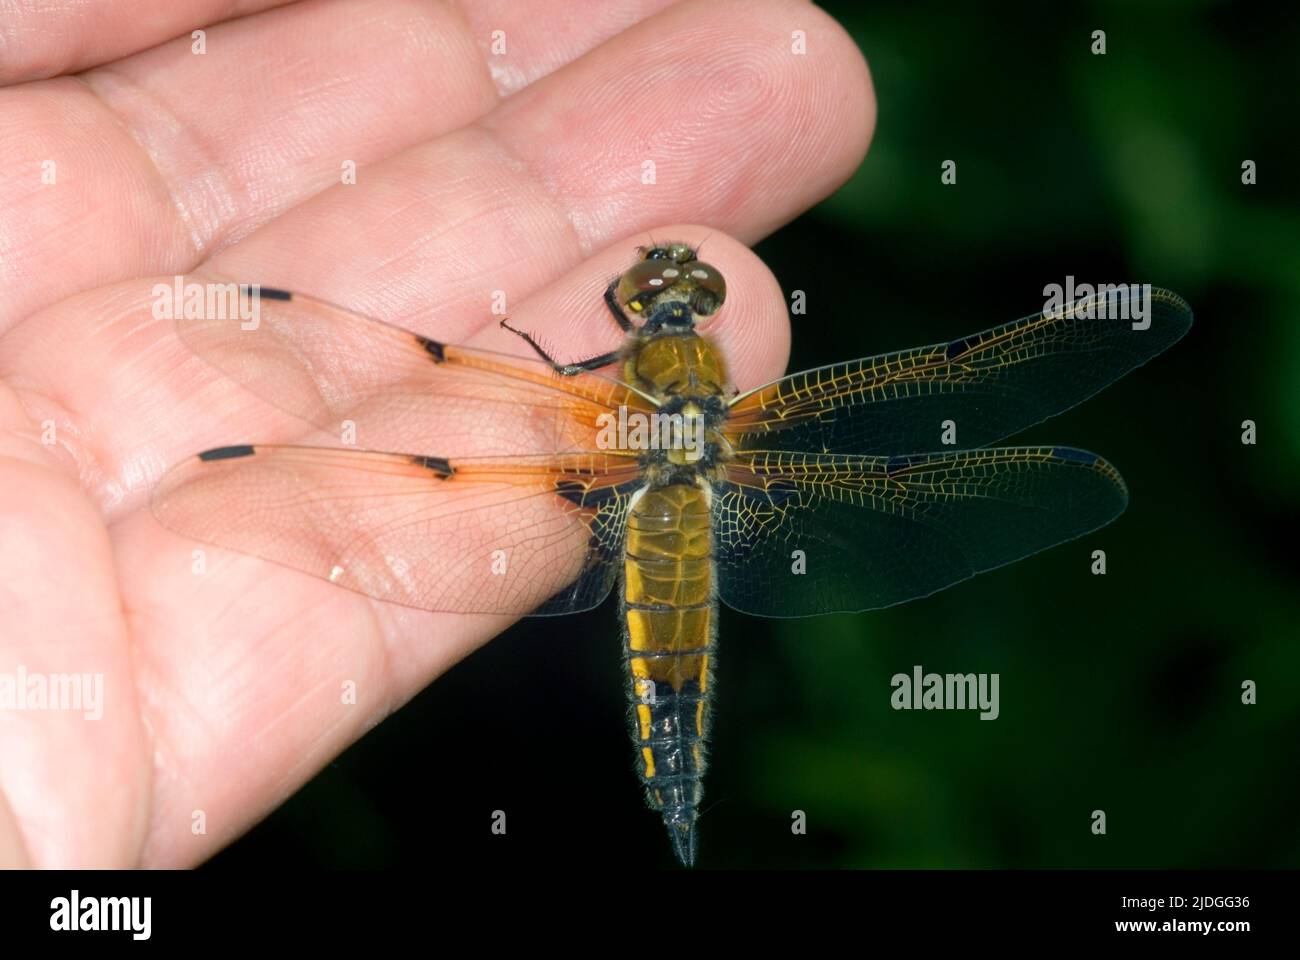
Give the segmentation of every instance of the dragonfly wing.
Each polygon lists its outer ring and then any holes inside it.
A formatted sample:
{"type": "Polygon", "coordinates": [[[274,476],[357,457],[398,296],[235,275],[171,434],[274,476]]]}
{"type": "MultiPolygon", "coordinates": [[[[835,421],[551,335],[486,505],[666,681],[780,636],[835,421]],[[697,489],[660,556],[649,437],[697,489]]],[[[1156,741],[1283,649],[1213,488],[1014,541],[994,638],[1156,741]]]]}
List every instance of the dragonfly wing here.
{"type": "Polygon", "coordinates": [[[313,575],[374,598],[432,611],[518,615],[575,612],[597,606],[609,593],[619,570],[627,502],[640,483],[636,460],[604,455],[573,455],[459,460],[314,447],[258,445],[216,449],[180,464],[164,477],[153,498],[153,512],[166,527],[201,541],[247,553],[313,575]]]}
{"type": "Polygon", "coordinates": [[[1150,290],[1148,326],[1134,330],[1131,307],[1127,294],[1106,298],[1107,318],[1096,318],[1098,298],[1078,302],[1055,314],[1042,313],[950,342],[836,364],[795,374],[735,398],[725,430],[737,447],[888,455],[939,448],[943,422],[952,419],[962,448],[986,446],[1070,408],[1170,347],[1189,330],[1193,318],[1187,303],[1169,290],[1150,290]]]}
{"type": "Polygon", "coordinates": [[[920,597],[1099,528],[1121,514],[1128,500],[1125,485],[1113,466],[1093,453],[1062,447],[1022,447],[891,457],[763,452],[744,454],[730,466],[714,497],[715,548],[720,599],[737,610],[761,616],[786,617],[876,609],[920,597]]]}
{"type": "Polygon", "coordinates": [[[592,373],[564,377],[539,360],[446,344],[298,293],[260,288],[255,297],[235,283],[226,283],[244,309],[195,309],[175,320],[180,337],[196,354],[255,394],[339,440],[349,430],[348,442],[367,449],[424,450],[436,447],[443,456],[526,454],[591,449],[598,417],[625,405],[638,410],[654,410],[653,402],[621,382],[592,373]]]}

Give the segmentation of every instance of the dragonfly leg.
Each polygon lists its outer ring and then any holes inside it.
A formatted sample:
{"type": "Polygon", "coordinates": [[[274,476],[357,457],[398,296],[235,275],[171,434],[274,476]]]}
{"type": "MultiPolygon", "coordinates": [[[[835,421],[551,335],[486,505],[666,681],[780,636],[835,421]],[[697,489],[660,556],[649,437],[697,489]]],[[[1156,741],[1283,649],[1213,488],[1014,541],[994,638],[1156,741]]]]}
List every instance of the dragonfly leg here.
{"type": "Polygon", "coordinates": [[[499,323],[503,328],[521,337],[547,363],[558,373],[565,376],[573,376],[579,373],[593,371],[609,365],[619,358],[620,351],[616,350],[580,361],[564,364],[558,363],[526,332],[510,326],[507,319],[503,318],[499,323]]]}
{"type": "Polygon", "coordinates": [[[624,332],[632,332],[633,324],[618,299],[616,293],[621,278],[614,278],[607,287],[604,296],[605,302],[616,322],[624,332]]]}

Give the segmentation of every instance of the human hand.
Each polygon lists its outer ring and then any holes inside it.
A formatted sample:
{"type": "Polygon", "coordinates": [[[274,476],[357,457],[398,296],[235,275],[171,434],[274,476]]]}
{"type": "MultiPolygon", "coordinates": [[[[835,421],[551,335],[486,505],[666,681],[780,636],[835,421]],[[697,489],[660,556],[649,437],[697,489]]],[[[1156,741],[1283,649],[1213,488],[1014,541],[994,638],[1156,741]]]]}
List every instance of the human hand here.
{"type": "Polygon", "coordinates": [[[193,356],[151,308],[153,284],[193,270],[292,288],[441,339],[527,353],[488,310],[491,290],[508,292],[512,322],[575,358],[618,346],[599,294],[649,237],[699,243],[728,279],[729,297],[714,331],[741,389],[781,374],[790,332],[774,278],[745,247],[831,192],[859,163],[874,124],[874,100],[860,52],[822,11],[798,3],[703,3],[549,4],[302,3],[208,26],[216,2],[168,4],[165,19],[137,28],[127,2],[37,8],[0,24],[0,136],[7,175],[0,193],[0,678],[102,675],[102,712],[0,708],[0,866],[174,866],[198,863],[244,831],[366,730],[505,625],[503,618],[429,613],[388,605],[251,557],[214,549],[205,576],[191,571],[192,542],[161,527],[148,510],[150,490],[168,467],[205,447],[292,438],[303,426],[193,356]],[[359,703],[340,710],[339,677],[356,681],[359,703]],[[792,31],[805,31],[807,54],[792,53],[792,31]],[[504,31],[506,53],[493,52],[495,30],[504,31]],[[204,28],[202,55],[189,31],[204,28]]]}

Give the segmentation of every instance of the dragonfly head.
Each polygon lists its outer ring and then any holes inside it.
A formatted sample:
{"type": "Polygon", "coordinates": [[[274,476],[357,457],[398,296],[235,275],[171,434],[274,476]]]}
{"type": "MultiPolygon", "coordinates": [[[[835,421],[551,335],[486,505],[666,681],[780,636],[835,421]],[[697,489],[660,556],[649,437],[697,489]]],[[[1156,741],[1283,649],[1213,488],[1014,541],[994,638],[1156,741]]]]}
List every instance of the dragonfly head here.
{"type": "Polygon", "coordinates": [[[726,284],[721,272],[711,265],[698,260],[694,249],[683,243],[642,249],[642,259],[621,276],[615,287],[615,298],[627,313],[645,317],[644,332],[652,334],[661,329],[679,332],[692,328],[717,312],[725,300],[726,284]]]}

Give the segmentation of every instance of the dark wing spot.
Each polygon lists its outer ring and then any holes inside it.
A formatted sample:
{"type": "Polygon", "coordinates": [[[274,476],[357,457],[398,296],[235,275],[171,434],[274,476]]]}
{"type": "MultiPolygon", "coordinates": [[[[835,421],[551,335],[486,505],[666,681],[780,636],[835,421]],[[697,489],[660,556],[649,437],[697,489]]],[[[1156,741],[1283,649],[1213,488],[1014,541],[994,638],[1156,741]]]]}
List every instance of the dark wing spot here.
{"type": "MultiPolygon", "coordinates": [[[[263,298],[271,300],[288,301],[292,301],[293,295],[290,291],[277,288],[267,287],[257,287],[256,292],[259,298],[263,298]]],[[[251,297],[254,293],[254,285],[240,284],[240,296],[251,297]]]]}
{"type": "Polygon", "coordinates": [[[253,445],[234,445],[210,449],[199,454],[199,460],[204,461],[211,461],[251,456],[256,452],[253,445]]]}
{"type": "Polygon", "coordinates": [[[415,465],[429,470],[444,478],[452,476],[455,472],[449,460],[445,458],[420,455],[412,455],[411,462],[415,465]]]}
{"type": "Polygon", "coordinates": [[[628,496],[635,489],[642,485],[643,481],[639,480],[620,486],[593,486],[583,480],[557,479],[554,484],[554,490],[557,495],[573,504],[587,508],[598,509],[608,506],[619,498],[628,496]]]}
{"type": "Polygon", "coordinates": [[[569,480],[558,480],[555,484],[555,492],[564,499],[576,505],[584,505],[588,489],[587,485],[581,481],[569,480]]]}
{"type": "Polygon", "coordinates": [[[1098,456],[1089,452],[1072,448],[1062,447],[1057,447],[1052,450],[1054,456],[1060,459],[1079,464],[1089,466],[1094,464],[1098,460],[1098,456]]]}
{"type": "Polygon", "coordinates": [[[441,343],[425,337],[417,335],[415,339],[422,349],[424,349],[433,359],[437,363],[442,363],[445,359],[445,345],[441,343]]]}

